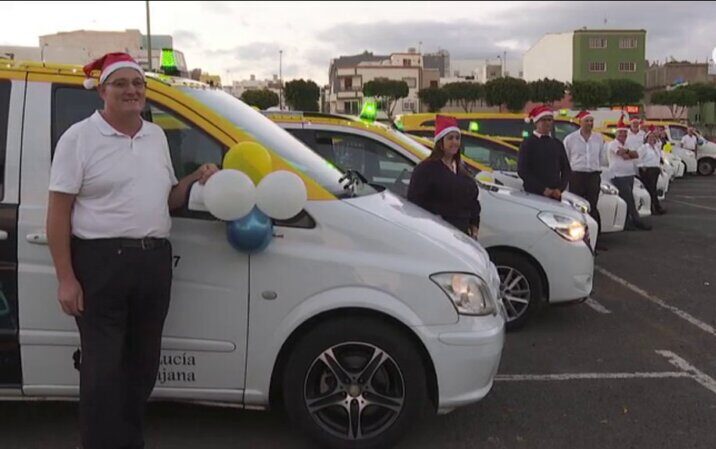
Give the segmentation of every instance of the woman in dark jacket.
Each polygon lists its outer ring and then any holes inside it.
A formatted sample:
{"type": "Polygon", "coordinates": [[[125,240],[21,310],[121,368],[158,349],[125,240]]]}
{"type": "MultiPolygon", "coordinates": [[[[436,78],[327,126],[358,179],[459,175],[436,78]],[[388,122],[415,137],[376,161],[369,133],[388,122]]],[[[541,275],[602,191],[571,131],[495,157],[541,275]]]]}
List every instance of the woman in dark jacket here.
{"type": "Polygon", "coordinates": [[[480,205],[478,201],[478,188],[477,183],[464,166],[460,158],[461,142],[461,134],[455,118],[436,115],[435,144],[431,156],[416,167],[412,175],[408,191],[408,200],[432,213],[440,216],[446,221],[470,236],[477,237],[479,227],[480,205]]]}

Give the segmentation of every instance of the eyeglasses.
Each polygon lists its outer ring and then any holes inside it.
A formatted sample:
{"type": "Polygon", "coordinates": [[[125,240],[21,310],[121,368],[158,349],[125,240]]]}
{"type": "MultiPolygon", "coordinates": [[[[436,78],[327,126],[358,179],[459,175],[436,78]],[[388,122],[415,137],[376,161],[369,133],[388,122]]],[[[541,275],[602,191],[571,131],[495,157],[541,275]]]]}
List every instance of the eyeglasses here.
{"type": "Polygon", "coordinates": [[[112,86],[118,89],[122,89],[123,90],[127,89],[130,85],[138,90],[142,90],[146,88],[147,83],[144,79],[136,78],[131,81],[127,79],[120,79],[110,82],[106,82],[103,84],[112,86]]]}

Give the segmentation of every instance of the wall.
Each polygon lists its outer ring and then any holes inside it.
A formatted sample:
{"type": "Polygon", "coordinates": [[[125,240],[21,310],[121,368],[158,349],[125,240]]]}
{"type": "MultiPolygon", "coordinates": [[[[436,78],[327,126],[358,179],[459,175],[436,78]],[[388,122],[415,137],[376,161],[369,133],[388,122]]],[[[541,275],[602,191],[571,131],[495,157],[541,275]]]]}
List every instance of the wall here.
{"type": "Polygon", "coordinates": [[[573,43],[574,54],[573,61],[573,80],[630,79],[645,85],[646,60],[645,55],[646,32],[642,30],[579,30],[574,32],[573,43]],[[622,49],[618,47],[621,37],[637,37],[637,45],[636,49],[622,49]],[[607,48],[599,49],[589,48],[589,40],[593,37],[603,37],[607,39],[607,48]],[[606,62],[606,72],[589,72],[589,62],[606,62]],[[634,62],[636,66],[636,72],[619,72],[619,62],[634,62]]]}
{"type": "Polygon", "coordinates": [[[573,54],[572,50],[573,42],[573,31],[568,33],[548,34],[544,36],[531,48],[525,54],[523,60],[523,73],[524,79],[528,82],[546,78],[555,79],[564,82],[571,82],[573,77],[573,54]]]}

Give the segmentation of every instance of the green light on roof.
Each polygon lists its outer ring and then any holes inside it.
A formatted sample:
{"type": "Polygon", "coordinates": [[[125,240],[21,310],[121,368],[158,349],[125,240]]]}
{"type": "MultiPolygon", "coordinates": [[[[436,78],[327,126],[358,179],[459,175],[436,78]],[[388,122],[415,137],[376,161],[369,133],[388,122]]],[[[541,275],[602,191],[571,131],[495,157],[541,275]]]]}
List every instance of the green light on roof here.
{"type": "Polygon", "coordinates": [[[377,104],[373,101],[366,101],[363,106],[360,114],[360,118],[364,120],[372,122],[376,120],[377,114],[377,104]]]}
{"type": "Polygon", "coordinates": [[[528,131],[523,131],[522,133],[522,137],[525,138],[527,138],[529,135],[528,131]]]}
{"type": "Polygon", "coordinates": [[[404,126],[402,122],[402,121],[399,120],[395,122],[395,124],[396,128],[401,131],[404,131],[404,126]]]}
{"type": "Polygon", "coordinates": [[[160,66],[163,68],[167,67],[176,68],[176,61],[173,49],[171,49],[164,48],[166,49],[162,49],[160,66]]]}
{"type": "Polygon", "coordinates": [[[568,114],[568,110],[566,109],[561,109],[559,112],[560,115],[562,116],[566,116],[568,114]]]}
{"type": "Polygon", "coordinates": [[[471,121],[469,124],[469,131],[474,133],[478,133],[479,131],[479,126],[478,122],[474,121],[471,121]]]}

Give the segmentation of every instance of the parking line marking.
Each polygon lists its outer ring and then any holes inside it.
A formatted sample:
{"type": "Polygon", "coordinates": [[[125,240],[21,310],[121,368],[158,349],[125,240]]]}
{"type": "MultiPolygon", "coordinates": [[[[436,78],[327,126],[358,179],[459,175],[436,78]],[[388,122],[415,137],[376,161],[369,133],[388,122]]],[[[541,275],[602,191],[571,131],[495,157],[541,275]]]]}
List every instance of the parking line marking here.
{"type": "Polygon", "coordinates": [[[704,209],[712,211],[716,211],[716,208],[694,204],[687,202],[672,199],[668,199],[667,201],[690,206],[692,207],[704,209]]]}
{"type": "Polygon", "coordinates": [[[716,329],[708,324],[696,318],[690,314],[666,303],[665,301],[649,293],[637,286],[599,266],[595,266],[595,270],[636,293],[648,300],[670,311],[679,317],[694,325],[700,329],[716,337],[716,329]]]}
{"type": "Polygon", "coordinates": [[[496,375],[494,380],[502,382],[527,381],[557,381],[580,380],[624,379],[652,379],[675,378],[692,378],[695,376],[689,372],[682,371],[676,372],[646,372],[624,373],[574,373],[552,374],[512,374],[496,375]]]}
{"type": "Polygon", "coordinates": [[[656,353],[668,359],[669,363],[678,368],[683,372],[689,374],[693,379],[706,388],[716,394],[716,380],[687,362],[687,361],[671,351],[665,350],[657,350],[656,353]]]}
{"type": "Polygon", "coordinates": [[[612,312],[600,303],[594,299],[590,297],[585,301],[585,304],[592,308],[594,310],[600,313],[605,314],[611,314],[612,312]]]}

